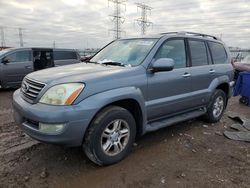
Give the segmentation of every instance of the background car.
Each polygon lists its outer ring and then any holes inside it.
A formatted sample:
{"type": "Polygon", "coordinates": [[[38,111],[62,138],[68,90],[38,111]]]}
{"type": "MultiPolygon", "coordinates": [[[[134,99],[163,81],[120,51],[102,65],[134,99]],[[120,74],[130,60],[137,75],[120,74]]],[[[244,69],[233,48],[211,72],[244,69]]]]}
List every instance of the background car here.
{"type": "Polygon", "coordinates": [[[56,66],[59,66],[71,64],[80,63],[80,56],[76,50],[70,49],[63,49],[41,48],[10,48],[0,52],[0,88],[16,87],[20,86],[23,79],[26,75],[34,71],[40,70],[56,66]]]}

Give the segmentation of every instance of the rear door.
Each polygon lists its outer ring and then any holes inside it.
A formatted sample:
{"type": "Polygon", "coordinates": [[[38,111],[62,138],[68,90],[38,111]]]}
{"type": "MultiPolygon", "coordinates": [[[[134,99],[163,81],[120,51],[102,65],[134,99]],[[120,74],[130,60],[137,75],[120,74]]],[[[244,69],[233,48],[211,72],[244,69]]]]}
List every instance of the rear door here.
{"type": "Polygon", "coordinates": [[[66,50],[54,50],[54,60],[55,66],[59,66],[78,63],[80,62],[80,59],[76,51],[66,50]]]}
{"type": "Polygon", "coordinates": [[[3,58],[7,59],[5,58],[9,59],[9,63],[4,64],[2,65],[3,81],[4,85],[11,87],[21,86],[20,85],[24,77],[28,74],[33,71],[33,64],[31,58],[31,50],[27,50],[29,49],[25,50],[20,50],[12,52],[8,54],[3,58]]]}
{"type": "Polygon", "coordinates": [[[231,64],[229,64],[230,58],[226,52],[225,48],[224,47],[221,43],[214,42],[210,42],[209,40],[208,45],[212,56],[212,60],[213,64],[211,70],[212,70],[211,75],[212,79],[218,78],[223,75],[228,71],[228,75],[230,75],[230,73],[232,70],[231,64]]]}
{"type": "Polygon", "coordinates": [[[190,108],[191,78],[190,69],[187,65],[187,61],[186,48],[185,42],[183,38],[177,38],[175,39],[171,39],[164,42],[157,52],[153,60],[154,61],[160,58],[172,58],[175,62],[175,66],[173,70],[164,72],[148,73],[148,97],[146,105],[147,107],[148,121],[156,119],[183,111],[190,108]]]}
{"type": "Polygon", "coordinates": [[[211,63],[211,59],[210,59],[208,54],[209,54],[208,48],[205,41],[196,39],[188,39],[191,63],[192,84],[193,99],[192,103],[194,107],[197,106],[201,106],[208,102],[209,96],[209,87],[212,81],[211,73],[212,75],[213,73],[213,67],[211,63]]]}

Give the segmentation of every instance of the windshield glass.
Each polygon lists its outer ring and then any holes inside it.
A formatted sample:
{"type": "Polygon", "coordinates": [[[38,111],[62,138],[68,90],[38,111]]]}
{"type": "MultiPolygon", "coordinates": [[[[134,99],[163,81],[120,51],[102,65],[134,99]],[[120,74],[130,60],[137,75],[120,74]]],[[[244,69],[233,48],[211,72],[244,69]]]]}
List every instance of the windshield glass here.
{"type": "Polygon", "coordinates": [[[124,39],[126,40],[121,40],[115,41],[106,47],[93,57],[90,61],[91,62],[103,63],[116,62],[124,65],[133,66],[139,65],[144,59],[147,55],[156,42],[158,40],[156,39],[124,39]]]}
{"type": "Polygon", "coordinates": [[[11,50],[12,49],[5,49],[3,50],[0,51],[0,56],[11,50]]]}

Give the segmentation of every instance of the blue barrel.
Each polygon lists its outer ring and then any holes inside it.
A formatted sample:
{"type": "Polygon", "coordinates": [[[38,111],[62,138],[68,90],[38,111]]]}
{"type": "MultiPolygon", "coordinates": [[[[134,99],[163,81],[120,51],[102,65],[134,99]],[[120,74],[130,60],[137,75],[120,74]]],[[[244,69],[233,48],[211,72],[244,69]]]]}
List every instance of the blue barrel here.
{"type": "Polygon", "coordinates": [[[234,88],[234,96],[236,96],[240,95],[248,100],[248,106],[250,106],[250,72],[241,72],[240,74],[239,72],[238,80],[237,78],[236,84],[234,88]]]}

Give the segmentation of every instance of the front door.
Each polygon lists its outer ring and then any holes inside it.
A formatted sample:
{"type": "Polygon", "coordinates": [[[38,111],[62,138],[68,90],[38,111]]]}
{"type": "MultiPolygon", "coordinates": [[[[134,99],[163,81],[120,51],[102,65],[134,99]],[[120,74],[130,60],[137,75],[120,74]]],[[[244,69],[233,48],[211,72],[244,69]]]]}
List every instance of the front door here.
{"type": "Polygon", "coordinates": [[[190,108],[190,104],[191,80],[191,76],[190,69],[187,65],[187,59],[185,47],[185,41],[181,37],[176,39],[171,39],[164,42],[157,52],[154,58],[154,61],[160,58],[172,58],[175,64],[174,69],[171,71],[151,73],[148,74],[148,96],[146,104],[147,108],[148,119],[149,121],[180,112],[190,108]]]}
{"type": "Polygon", "coordinates": [[[33,71],[33,64],[31,60],[31,50],[19,50],[10,53],[5,56],[4,59],[8,59],[10,61],[7,63],[2,64],[3,80],[3,84],[7,87],[15,87],[20,86],[21,83],[24,77],[28,74],[33,71]]]}

